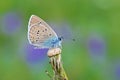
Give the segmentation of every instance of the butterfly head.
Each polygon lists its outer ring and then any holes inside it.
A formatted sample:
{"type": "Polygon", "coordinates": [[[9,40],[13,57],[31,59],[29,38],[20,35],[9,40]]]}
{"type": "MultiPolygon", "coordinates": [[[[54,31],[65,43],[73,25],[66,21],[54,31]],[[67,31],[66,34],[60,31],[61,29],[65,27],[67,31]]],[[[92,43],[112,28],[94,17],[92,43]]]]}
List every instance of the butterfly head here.
{"type": "Polygon", "coordinates": [[[62,45],[61,44],[64,38],[61,36],[62,37],[58,37],[58,45],[61,49],[62,47],[62,45]]]}
{"type": "Polygon", "coordinates": [[[57,40],[62,41],[64,38],[62,36],[57,38],[59,39],[57,40]]]}
{"type": "Polygon", "coordinates": [[[53,38],[53,40],[51,41],[53,45],[52,47],[57,48],[57,47],[61,48],[62,47],[61,42],[62,44],[63,37],[61,37],[55,38],[57,37],[53,38]]]}

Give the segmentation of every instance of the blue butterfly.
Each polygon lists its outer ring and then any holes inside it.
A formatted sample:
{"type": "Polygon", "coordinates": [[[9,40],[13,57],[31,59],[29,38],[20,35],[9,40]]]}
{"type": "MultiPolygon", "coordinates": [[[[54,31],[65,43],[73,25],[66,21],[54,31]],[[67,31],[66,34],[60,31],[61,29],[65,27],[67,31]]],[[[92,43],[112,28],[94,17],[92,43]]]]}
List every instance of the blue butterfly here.
{"type": "Polygon", "coordinates": [[[62,41],[62,37],[58,37],[57,35],[53,30],[47,23],[37,16],[33,15],[30,17],[30,18],[28,26],[28,39],[30,44],[35,46],[39,48],[56,48],[61,47],[59,48],[63,47],[61,45],[62,41]]]}

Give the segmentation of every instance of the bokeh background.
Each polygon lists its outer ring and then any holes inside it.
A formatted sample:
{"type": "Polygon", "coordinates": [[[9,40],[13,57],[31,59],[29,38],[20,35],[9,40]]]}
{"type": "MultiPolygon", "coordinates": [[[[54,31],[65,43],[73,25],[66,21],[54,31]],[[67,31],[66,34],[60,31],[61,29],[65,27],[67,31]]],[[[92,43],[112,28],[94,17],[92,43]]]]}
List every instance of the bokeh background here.
{"type": "Polygon", "coordinates": [[[34,47],[30,45],[27,39],[27,35],[28,23],[30,16],[33,14],[38,16],[45,20],[55,31],[59,36],[63,36],[65,38],[62,44],[63,45],[62,52],[62,56],[63,64],[69,78],[69,80],[120,80],[120,0],[0,0],[0,80],[50,80],[48,76],[46,75],[45,70],[48,70],[52,75],[52,70],[50,65],[49,64],[49,59],[47,56],[47,49],[34,49],[34,47]]]}

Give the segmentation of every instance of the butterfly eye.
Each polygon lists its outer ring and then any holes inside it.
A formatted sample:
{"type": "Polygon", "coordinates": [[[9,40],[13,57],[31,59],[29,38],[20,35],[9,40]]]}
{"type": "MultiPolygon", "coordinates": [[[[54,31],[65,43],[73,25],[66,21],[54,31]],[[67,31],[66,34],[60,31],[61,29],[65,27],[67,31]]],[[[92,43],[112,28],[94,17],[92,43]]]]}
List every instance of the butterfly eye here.
{"type": "Polygon", "coordinates": [[[61,41],[63,39],[59,38],[57,38],[61,41]]]}
{"type": "Polygon", "coordinates": [[[64,39],[63,37],[59,37],[58,40],[60,40],[60,41],[64,39]]]}

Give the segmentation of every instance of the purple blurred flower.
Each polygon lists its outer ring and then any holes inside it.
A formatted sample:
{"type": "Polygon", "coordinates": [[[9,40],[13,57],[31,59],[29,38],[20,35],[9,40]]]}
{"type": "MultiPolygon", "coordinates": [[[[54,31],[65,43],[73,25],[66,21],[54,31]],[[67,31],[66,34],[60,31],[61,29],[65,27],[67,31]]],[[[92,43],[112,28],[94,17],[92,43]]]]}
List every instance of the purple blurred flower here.
{"type": "Polygon", "coordinates": [[[116,76],[120,78],[120,64],[118,67],[117,65],[115,72],[116,76]]]}
{"type": "Polygon", "coordinates": [[[47,57],[47,53],[48,49],[35,49],[34,46],[30,45],[28,45],[26,51],[26,58],[27,62],[31,64],[32,63],[38,63],[44,61],[47,57]]]}
{"type": "Polygon", "coordinates": [[[9,34],[9,33],[13,33],[17,31],[21,25],[22,20],[21,22],[21,16],[16,12],[10,12],[8,13],[2,16],[4,17],[1,19],[3,19],[2,22],[3,25],[2,25],[5,32],[9,34]]]}
{"type": "Polygon", "coordinates": [[[30,45],[28,42],[28,44],[24,44],[27,43],[28,39],[27,41],[23,40],[25,41],[21,44],[20,52],[21,60],[23,60],[24,63],[25,61],[25,63],[28,67],[31,72],[37,74],[35,73],[39,73],[42,69],[43,71],[43,68],[47,66],[48,62],[48,60],[47,53],[48,49],[35,49],[35,46],[30,45]]]}
{"type": "Polygon", "coordinates": [[[114,70],[115,76],[117,80],[120,80],[120,62],[117,62],[115,65],[114,70]]]}
{"type": "Polygon", "coordinates": [[[90,55],[97,56],[102,56],[106,51],[106,47],[104,39],[100,36],[98,35],[91,35],[88,40],[88,45],[87,43],[88,47],[88,51],[92,54],[90,55]]]}

